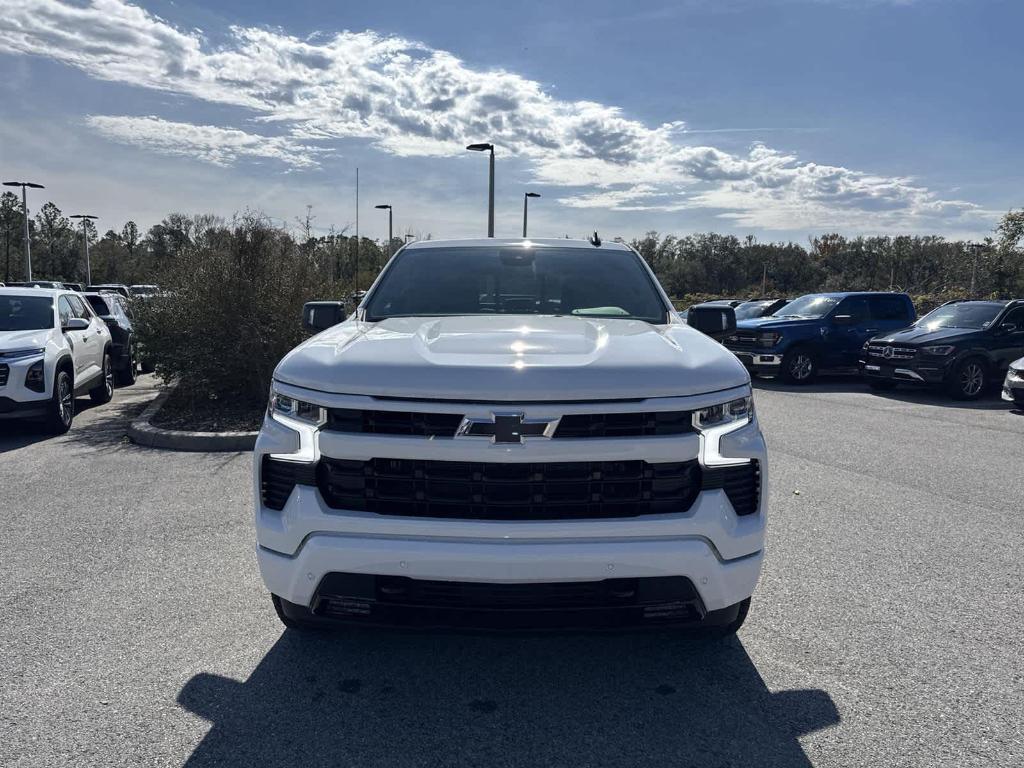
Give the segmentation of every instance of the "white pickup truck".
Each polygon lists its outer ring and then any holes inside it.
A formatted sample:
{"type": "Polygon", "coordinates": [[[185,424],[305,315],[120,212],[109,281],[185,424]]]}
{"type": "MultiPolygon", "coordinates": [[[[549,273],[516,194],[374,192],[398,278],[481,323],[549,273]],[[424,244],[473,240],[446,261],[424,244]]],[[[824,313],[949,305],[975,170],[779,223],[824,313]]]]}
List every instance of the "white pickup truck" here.
{"type": "MultiPolygon", "coordinates": [[[[417,242],[400,249],[347,320],[339,303],[308,303],[303,322],[320,332],[287,354],[275,371],[269,406],[255,449],[254,480],[258,563],[278,614],[287,627],[302,628],[328,623],[523,629],[685,625],[719,636],[735,632],[744,621],[762,564],[767,496],[766,447],[754,412],[749,375],[732,353],[681,320],[642,257],[625,245],[580,240],[485,240],[417,242]]],[[[711,325],[720,329],[732,311],[717,307],[711,325]]]]}

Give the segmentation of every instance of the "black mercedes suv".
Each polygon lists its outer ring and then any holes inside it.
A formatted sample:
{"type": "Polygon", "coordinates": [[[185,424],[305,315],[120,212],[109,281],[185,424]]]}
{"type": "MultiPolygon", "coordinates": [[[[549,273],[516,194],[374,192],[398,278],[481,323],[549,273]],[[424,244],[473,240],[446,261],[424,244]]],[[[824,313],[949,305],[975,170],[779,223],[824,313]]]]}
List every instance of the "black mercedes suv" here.
{"type": "Polygon", "coordinates": [[[1024,299],[983,301],[965,300],[948,302],[922,317],[912,327],[874,337],[864,344],[859,363],[860,372],[874,389],[891,389],[901,382],[913,384],[943,386],[954,398],[975,399],[981,396],[992,383],[1002,381],[1010,362],[1024,355],[1024,299]]]}

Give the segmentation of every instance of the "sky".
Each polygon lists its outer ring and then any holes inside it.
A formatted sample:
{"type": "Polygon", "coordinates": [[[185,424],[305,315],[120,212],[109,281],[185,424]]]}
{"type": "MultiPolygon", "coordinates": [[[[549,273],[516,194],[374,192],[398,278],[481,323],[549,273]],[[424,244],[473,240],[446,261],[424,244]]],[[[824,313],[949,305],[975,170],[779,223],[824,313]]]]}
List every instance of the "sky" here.
{"type": "Polygon", "coordinates": [[[579,237],[596,229],[604,237],[713,231],[800,242],[823,232],[858,234],[922,233],[971,238],[987,235],[1004,212],[1024,205],[1024,101],[1022,94],[1024,3],[1014,0],[715,0],[549,2],[323,2],[147,0],[5,0],[0,31],[0,176],[45,184],[29,199],[32,210],[50,199],[67,213],[96,213],[101,232],[132,219],[145,228],[172,212],[230,215],[255,210],[291,227],[310,210],[316,231],[355,231],[355,168],[360,174],[359,233],[378,239],[386,234],[386,216],[373,205],[392,204],[396,233],[466,238],[486,234],[487,159],[464,149],[469,142],[492,142],[496,148],[496,235],[520,235],[524,192],[540,193],[530,204],[530,235],[579,237]]]}

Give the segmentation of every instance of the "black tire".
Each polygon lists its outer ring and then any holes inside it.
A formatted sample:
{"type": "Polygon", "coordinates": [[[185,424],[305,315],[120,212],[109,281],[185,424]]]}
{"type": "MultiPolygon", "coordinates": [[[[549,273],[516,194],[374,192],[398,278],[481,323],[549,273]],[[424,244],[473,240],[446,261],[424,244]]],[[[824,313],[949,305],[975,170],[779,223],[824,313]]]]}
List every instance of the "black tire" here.
{"type": "Polygon", "coordinates": [[[808,384],[814,381],[818,373],[818,364],[816,356],[811,349],[805,346],[793,348],[784,354],[780,368],[780,375],[783,381],[792,384],[808,384]]]}
{"type": "Polygon", "coordinates": [[[898,384],[896,381],[885,379],[878,380],[869,380],[869,387],[874,390],[881,391],[890,391],[896,389],[898,384]]]}
{"type": "Polygon", "coordinates": [[[315,631],[322,630],[323,626],[310,618],[312,615],[308,608],[287,601],[275,594],[271,594],[272,601],[276,614],[283,625],[288,629],[300,631],[315,631]]]}
{"type": "Polygon", "coordinates": [[[736,617],[727,623],[717,626],[710,626],[700,630],[702,639],[718,641],[733,637],[743,625],[747,617],[751,603],[751,598],[749,597],[734,606],[723,610],[728,611],[734,608],[737,610],[736,617]]]}
{"type": "Polygon", "coordinates": [[[989,377],[987,364],[983,359],[976,357],[970,357],[955,365],[947,381],[947,390],[952,397],[959,400],[976,400],[984,394],[989,383],[989,377]]]}
{"type": "Polygon", "coordinates": [[[114,374],[109,352],[104,352],[101,383],[96,387],[89,391],[90,398],[94,403],[102,405],[110,402],[113,396],[114,386],[114,374]]]}
{"type": "Polygon", "coordinates": [[[129,344],[128,359],[126,363],[117,373],[117,383],[121,386],[130,386],[136,383],[137,379],[138,366],[136,349],[133,344],[129,344]]]}
{"type": "Polygon", "coordinates": [[[53,394],[47,408],[47,413],[45,417],[45,426],[48,432],[55,434],[65,434],[71,427],[73,422],[75,406],[73,382],[70,372],[65,369],[59,369],[55,375],[54,382],[53,394]]]}

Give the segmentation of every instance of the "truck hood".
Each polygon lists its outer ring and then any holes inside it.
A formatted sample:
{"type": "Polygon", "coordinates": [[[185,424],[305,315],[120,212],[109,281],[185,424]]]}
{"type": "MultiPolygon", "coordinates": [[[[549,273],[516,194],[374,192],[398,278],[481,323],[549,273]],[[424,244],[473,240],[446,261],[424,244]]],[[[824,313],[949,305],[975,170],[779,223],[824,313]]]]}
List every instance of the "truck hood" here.
{"type": "Polygon", "coordinates": [[[936,343],[954,343],[960,339],[980,333],[979,329],[951,328],[941,328],[930,330],[923,326],[915,326],[875,337],[874,340],[897,343],[911,343],[917,345],[936,343]]]}
{"type": "Polygon", "coordinates": [[[7,331],[0,332],[0,353],[28,349],[44,349],[47,345],[51,329],[41,329],[41,330],[7,331]]]}
{"type": "Polygon", "coordinates": [[[769,316],[767,317],[750,319],[737,322],[737,330],[780,330],[805,327],[817,327],[822,323],[822,319],[805,319],[789,318],[785,319],[778,317],[769,316]]]}
{"type": "Polygon", "coordinates": [[[636,320],[522,315],[429,318],[392,318],[372,324],[351,319],[314,337],[287,354],[274,373],[277,381],[330,393],[397,397],[412,399],[448,399],[494,401],[529,401],[626,399],[699,394],[748,384],[749,376],[737,359],[717,342],[682,324],[655,326],[636,320]]]}

